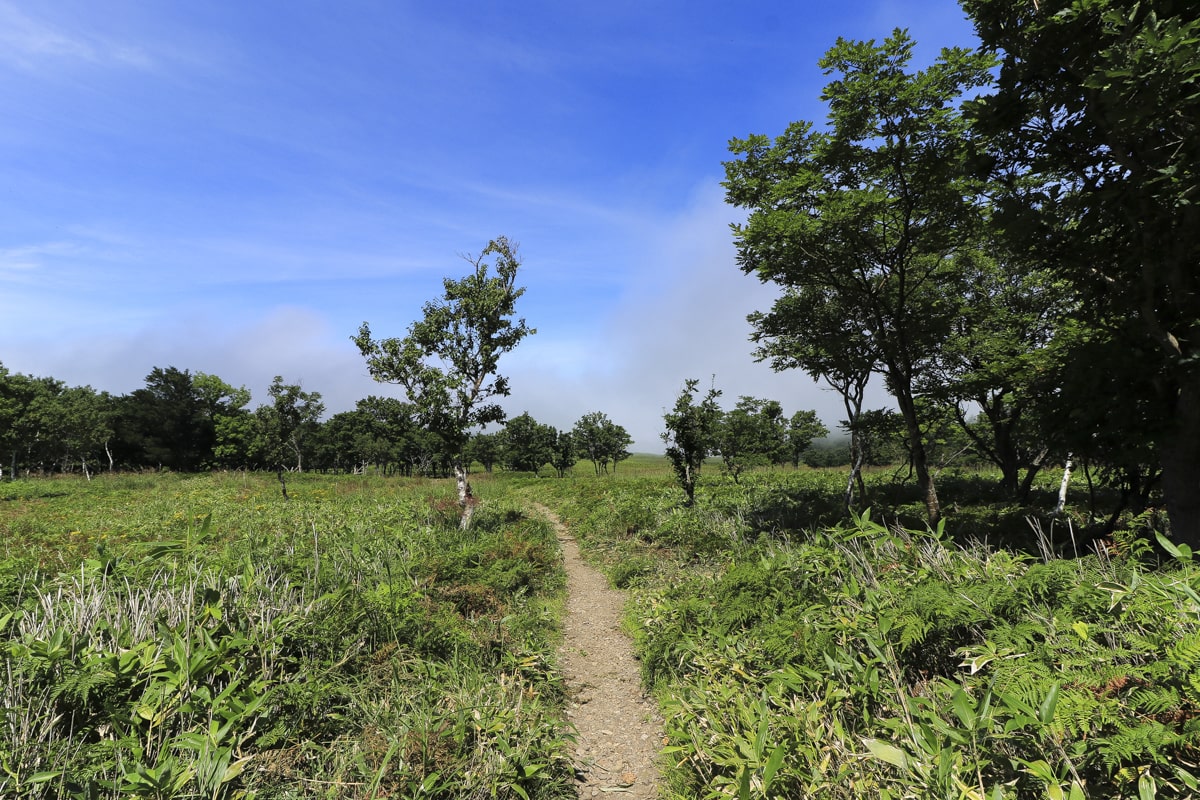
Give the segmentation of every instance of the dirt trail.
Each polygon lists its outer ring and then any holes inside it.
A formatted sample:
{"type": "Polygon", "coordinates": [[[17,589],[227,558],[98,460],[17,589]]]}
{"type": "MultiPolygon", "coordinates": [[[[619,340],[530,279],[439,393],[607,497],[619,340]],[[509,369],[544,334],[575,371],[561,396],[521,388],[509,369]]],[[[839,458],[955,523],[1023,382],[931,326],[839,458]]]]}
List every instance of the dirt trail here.
{"type": "Polygon", "coordinates": [[[608,587],[605,577],[582,561],[577,544],[566,528],[549,509],[537,504],[537,510],[551,521],[561,542],[568,579],[568,599],[561,658],[569,694],[568,717],[577,730],[576,765],[580,798],[625,797],[649,800],[657,795],[659,776],[657,766],[662,740],[662,721],[655,702],[641,692],[639,666],[633,655],[632,644],[620,625],[626,595],[608,587]]]}

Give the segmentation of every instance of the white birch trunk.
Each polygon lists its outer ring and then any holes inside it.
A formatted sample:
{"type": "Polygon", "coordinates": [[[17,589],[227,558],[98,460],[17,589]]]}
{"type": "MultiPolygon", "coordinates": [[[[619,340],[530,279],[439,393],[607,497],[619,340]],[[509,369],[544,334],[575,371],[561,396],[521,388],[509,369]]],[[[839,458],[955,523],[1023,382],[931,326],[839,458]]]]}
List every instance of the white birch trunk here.
{"type": "Polygon", "coordinates": [[[1054,515],[1059,515],[1064,512],[1067,498],[1067,494],[1073,467],[1072,458],[1072,454],[1068,454],[1064,468],[1063,476],[1060,485],[1057,504],[1054,511],[1054,515]]]}
{"type": "Polygon", "coordinates": [[[471,487],[467,477],[467,470],[461,462],[456,462],[454,467],[460,507],[463,511],[460,523],[460,530],[466,531],[470,526],[471,520],[476,502],[473,496],[471,487]]]}

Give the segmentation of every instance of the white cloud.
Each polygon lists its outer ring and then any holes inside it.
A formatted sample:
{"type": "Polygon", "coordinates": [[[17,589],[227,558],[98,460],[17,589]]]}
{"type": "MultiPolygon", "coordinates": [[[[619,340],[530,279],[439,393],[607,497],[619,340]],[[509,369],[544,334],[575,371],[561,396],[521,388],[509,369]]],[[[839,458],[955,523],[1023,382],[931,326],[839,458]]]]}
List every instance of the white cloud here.
{"type": "Polygon", "coordinates": [[[661,222],[656,235],[643,243],[644,259],[633,268],[623,302],[614,312],[594,321],[595,335],[554,349],[522,344],[530,350],[507,361],[514,394],[505,405],[512,415],[527,410],[540,421],[564,429],[588,411],[601,410],[629,430],[640,450],[659,451],[663,410],[673,404],[686,379],[695,377],[706,387],[712,380],[723,392],[722,403],[730,407],[741,394],[780,400],[787,412],[814,408],[831,428],[842,415],[837,395],[824,391],[801,372],[777,373],[753,359],[746,314],[770,306],[776,291],[739,271],[728,226],[738,213],[724,204],[715,180],[699,190],[686,210],[675,218],[661,222]],[[564,365],[562,357],[576,359],[564,365]]]}

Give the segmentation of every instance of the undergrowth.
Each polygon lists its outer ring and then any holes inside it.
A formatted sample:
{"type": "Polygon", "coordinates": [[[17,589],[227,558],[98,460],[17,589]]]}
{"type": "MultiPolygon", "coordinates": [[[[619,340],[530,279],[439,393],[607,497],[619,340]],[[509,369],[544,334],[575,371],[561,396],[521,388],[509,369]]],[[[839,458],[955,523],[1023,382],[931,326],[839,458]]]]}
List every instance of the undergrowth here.
{"type": "Polygon", "coordinates": [[[724,484],[699,497],[696,510],[682,509],[677,492],[667,481],[576,486],[555,494],[559,512],[570,519],[591,557],[604,567],[615,584],[634,588],[628,621],[641,660],[644,683],[658,693],[666,721],[665,773],[671,798],[1104,798],[1193,797],[1200,791],[1200,579],[1189,552],[1164,540],[1156,549],[1141,530],[1128,531],[1089,553],[1065,521],[1050,522],[1029,509],[971,506],[935,532],[901,524],[903,504],[887,506],[886,524],[869,514],[849,519],[830,508],[832,479],[819,474],[755,476],[738,490],[724,484]],[[1015,527],[986,527],[988,519],[1015,527]]]}

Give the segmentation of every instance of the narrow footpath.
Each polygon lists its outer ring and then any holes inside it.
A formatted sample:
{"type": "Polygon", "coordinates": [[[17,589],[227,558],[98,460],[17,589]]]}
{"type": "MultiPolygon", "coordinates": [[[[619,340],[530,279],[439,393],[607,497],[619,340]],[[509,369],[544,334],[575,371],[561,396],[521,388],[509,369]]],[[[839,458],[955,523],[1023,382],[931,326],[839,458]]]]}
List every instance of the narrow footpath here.
{"type": "Polygon", "coordinates": [[[647,800],[656,797],[659,779],[657,763],[662,744],[662,721],[655,702],[641,692],[639,666],[633,654],[631,641],[621,628],[625,594],[609,587],[605,578],[581,559],[576,541],[549,508],[536,504],[537,511],[553,523],[563,551],[568,581],[568,598],[561,658],[569,696],[568,717],[578,733],[575,763],[580,798],[625,797],[647,800]]]}

